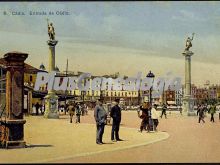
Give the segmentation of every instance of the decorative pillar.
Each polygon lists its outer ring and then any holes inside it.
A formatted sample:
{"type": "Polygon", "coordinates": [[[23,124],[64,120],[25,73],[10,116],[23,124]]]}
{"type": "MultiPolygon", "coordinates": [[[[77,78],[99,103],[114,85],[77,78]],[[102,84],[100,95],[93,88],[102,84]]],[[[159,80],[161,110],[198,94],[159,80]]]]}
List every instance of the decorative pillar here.
{"type": "Polygon", "coordinates": [[[20,148],[25,147],[24,134],[24,125],[26,121],[23,118],[24,96],[24,63],[25,59],[29,56],[25,53],[15,52],[11,52],[4,55],[4,58],[6,62],[6,70],[7,68],[6,77],[6,116],[5,120],[2,121],[1,126],[1,133],[0,138],[1,144],[7,148],[20,148]]]}
{"type": "MultiPolygon", "coordinates": [[[[58,96],[56,95],[54,90],[49,90],[47,96],[45,96],[45,110],[44,117],[47,118],[57,119],[59,118],[58,105],[58,96]]],[[[54,71],[55,71],[55,47],[58,42],[59,41],[53,40],[48,40],[47,43],[49,46],[49,72],[54,71]]]]}
{"type": "Polygon", "coordinates": [[[196,115],[194,111],[194,100],[191,93],[191,57],[194,53],[191,51],[186,50],[182,53],[183,55],[184,57],[185,55],[185,89],[183,101],[183,108],[184,112],[188,114],[188,116],[194,116],[196,115]]]}

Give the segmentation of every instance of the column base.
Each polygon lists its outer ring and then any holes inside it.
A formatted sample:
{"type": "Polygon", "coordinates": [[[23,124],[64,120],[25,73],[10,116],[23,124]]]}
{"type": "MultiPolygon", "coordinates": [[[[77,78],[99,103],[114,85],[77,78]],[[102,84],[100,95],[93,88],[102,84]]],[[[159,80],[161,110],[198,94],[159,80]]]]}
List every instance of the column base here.
{"type": "Polygon", "coordinates": [[[191,116],[196,116],[196,114],[193,110],[192,112],[188,112],[188,114],[186,115],[191,116]]]}
{"type": "Polygon", "coordinates": [[[46,96],[45,97],[45,108],[44,117],[50,119],[57,119],[59,118],[58,103],[58,96],[55,95],[55,93],[51,92],[46,96]]]}
{"type": "Polygon", "coordinates": [[[53,119],[59,119],[59,114],[55,113],[53,113],[50,112],[46,115],[44,115],[44,118],[53,119]]]}
{"type": "Polygon", "coordinates": [[[187,116],[196,116],[196,113],[194,111],[194,99],[190,96],[192,95],[186,95],[183,99],[183,113],[187,116]]]}
{"type": "Polygon", "coordinates": [[[26,144],[24,140],[24,125],[26,122],[26,120],[20,119],[6,119],[6,121],[2,121],[0,125],[0,139],[1,147],[6,148],[25,148],[26,144]]]}
{"type": "Polygon", "coordinates": [[[5,147],[8,149],[21,148],[25,148],[26,146],[26,142],[24,141],[6,141],[5,143],[5,147]]]}

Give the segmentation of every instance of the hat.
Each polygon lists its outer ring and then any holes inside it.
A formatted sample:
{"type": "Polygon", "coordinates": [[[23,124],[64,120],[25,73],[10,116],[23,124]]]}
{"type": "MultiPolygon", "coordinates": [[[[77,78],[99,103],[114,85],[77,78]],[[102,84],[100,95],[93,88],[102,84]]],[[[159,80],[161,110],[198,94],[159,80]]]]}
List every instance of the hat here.
{"type": "Polygon", "coordinates": [[[116,97],[115,102],[119,103],[121,101],[119,100],[121,99],[117,98],[116,97]]]}
{"type": "Polygon", "coordinates": [[[98,99],[98,101],[103,102],[103,100],[105,99],[102,98],[98,99]]]}

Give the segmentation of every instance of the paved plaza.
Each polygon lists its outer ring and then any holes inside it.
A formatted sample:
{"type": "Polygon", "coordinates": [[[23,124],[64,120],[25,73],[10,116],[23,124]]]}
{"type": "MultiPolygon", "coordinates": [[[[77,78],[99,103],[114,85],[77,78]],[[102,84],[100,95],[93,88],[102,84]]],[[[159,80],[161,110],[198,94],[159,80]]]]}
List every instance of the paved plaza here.
{"type": "Polygon", "coordinates": [[[106,126],[103,141],[107,144],[101,145],[96,145],[95,140],[96,127],[95,127],[93,115],[93,111],[89,111],[89,115],[81,117],[81,124],[69,123],[68,115],[61,115],[60,119],[44,119],[43,116],[26,116],[25,118],[27,122],[25,125],[25,140],[28,147],[24,149],[1,149],[0,152],[1,158],[0,163],[15,163],[32,162],[30,163],[53,162],[59,163],[63,162],[67,163],[74,162],[80,163],[85,162],[85,163],[116,162],[197,162],[220,162],[219,154],[220,152],[220,142],[219,144],[220,134],[219,130],[220,124],[216,114],[215,117],[216,123],[211,123],[209,114],[205,119],[206,123],[198,123],[197,117],[192,117],[182,116],[177,112],[168,113],[168,119],[163,118],[159,120],[158,132],[154,133],[141,133],[137,131],[140,124],[140,120],[137,116],[137,111],[122,111],[122,123],[120,131],[121,138],[125,141],[119,142],[111,142],[110,138],[111,126],[106,126]]]}

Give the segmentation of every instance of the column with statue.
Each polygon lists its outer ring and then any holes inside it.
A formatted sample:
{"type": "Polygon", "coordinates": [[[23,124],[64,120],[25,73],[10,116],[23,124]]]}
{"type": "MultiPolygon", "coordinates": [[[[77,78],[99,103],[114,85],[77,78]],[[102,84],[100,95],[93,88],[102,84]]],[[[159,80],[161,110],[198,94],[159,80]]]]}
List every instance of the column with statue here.
{"type": "Polygon", "coordinates": [[[183,113],[187,114],[189,116],[194,116],[197,114],[194,111],[194,99],[191,92],[191,57],[194,53],[193,52],[189,50],[192,46],[192,41],[194,36],[194,32],[192,35],[192,38],[188,37],[186,41],[186,47],[183,53],[182,53],[185,58],[185,88],[183,102],[183,113]]]}
{"type": "MultiPolygon", "coordinates": [[[[58,96],[56,95],[54,90],[52,89],[53,90],[48,90],[48,93],[46,97],[45,95],[45,110],[44,117],[46,118],[50,118],[55,119],[59,118],[58,105],[58,96]]],[[[58,42],[59,41],[55,40],[55,31],[52,23],[49,23],[49,20],[47,19],[48,26],[48,30],[49,40],[48,39],[47,43],[49,47],[49,69],[48,71],[50,72],[55,71],[55,47],[58,42]]]]}

